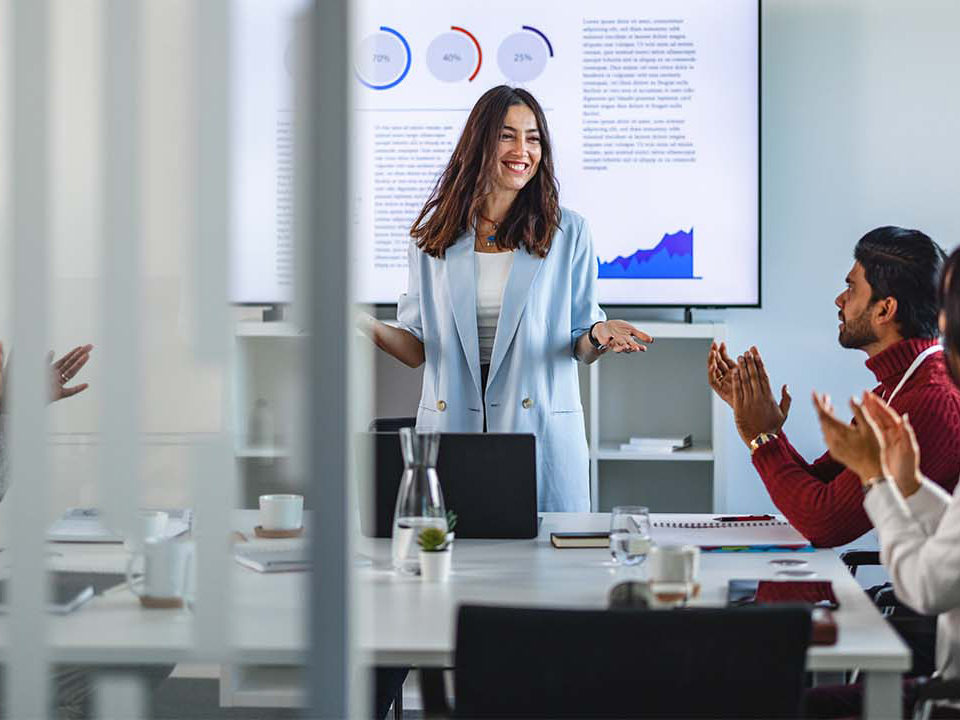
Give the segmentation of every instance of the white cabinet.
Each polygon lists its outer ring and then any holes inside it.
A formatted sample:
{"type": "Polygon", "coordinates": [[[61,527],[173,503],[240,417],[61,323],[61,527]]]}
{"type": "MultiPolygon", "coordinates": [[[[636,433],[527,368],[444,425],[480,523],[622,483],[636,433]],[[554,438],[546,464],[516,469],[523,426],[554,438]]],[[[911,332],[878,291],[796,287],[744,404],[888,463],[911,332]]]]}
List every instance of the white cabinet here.
{"type": "Polygon", "coordinates": [[[723,405],[706,382],[706,356],[711,342],[725,340],[726,326],[718,323],[671,323],[631,320],[635,325],[655,338],[646,354],[608,355],[587,368],[587,387],[582,387],[587,412],[591,471],[591,498],[594,511],[606,511],[616,504],[643,504],[655,511],[714,512],[723,510],[725,499],[724,474],[720,455],[713,450],[722,447],[720,436],[723,405]],[[620,451],[620,445],[633,436],[683,435],[692,434],[693,447],[670,453],[644,453],[620,451]]]}

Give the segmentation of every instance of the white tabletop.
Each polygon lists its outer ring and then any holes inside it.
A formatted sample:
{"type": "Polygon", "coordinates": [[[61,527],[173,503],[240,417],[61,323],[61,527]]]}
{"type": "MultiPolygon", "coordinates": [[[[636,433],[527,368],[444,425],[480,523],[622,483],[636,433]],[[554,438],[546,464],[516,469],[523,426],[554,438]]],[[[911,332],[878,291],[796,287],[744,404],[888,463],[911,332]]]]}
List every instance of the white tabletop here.
{"type": "MultiPolygon", "coordinates": [[[[549,542],[550,531],[607,529],[606,515],[545,514],[538,540],[494,541],[455,541],[452,575],[448,584],[425,584],[417,578],[396,576],[389,568],[389,540],[362,539],[357,546],[360,556],[372,559],[372,567],[358,567],[356,578],[357,643],[362,659],[379,664],[451,665],[456,609],[463,602],[553,607],[605,608],[610,587],[624,578],[624,571],[608,566],[609,552],[602,549],[554,549],[549,542]]],[[[810,648],[808,669],[826,671],[859,667],[866,670],[901,672],[909,667],[909,651],[877,611],[831,549],[808,553],[710,553],[702,555],[700,569],[701,595],[695,605],[724,605],[727,581],[732,578],[772,578],[777,568],[768,563],[776,557],[803,558],[820,579],[831,580],[841,606],[835,613],[840,635],[836,646],[810,648]]],[[[49,647],[52,659],[65,662],[106,663],[172,663],[192,659],[192,616],[187,610],[147,610],[125,589],[96,598],[69,617],[50,617],[49,647]]],[[[300,664],[307,660],[306,603],[310,577],[305,573],[260,574],[228,560],[233,568],[234,624],[238,660],[253,664],[300,664]]],[[[52,559],[54,568],[121,571],[129,555],[118,546],[57,545],[51,548],[63,555],[52,559]]],[[[251,536],[257,511],[237,511],[237,528],[251,536]]],[[[0,619],[0,659],[6,654],[6,618],[0,619]]]]}
{"type": "MultiPolygon", "coordinates": [[[[400,663],[434,665],[451,665],[456,607],[463,603],[477,603],[576,608],[606,608],[609,588],[626,578],[625,570],[610,566],[610,553],[604,549],[554,549],[548,540],[551,531],[607,530],[608,515],[545,513],[539,539],[523,541],[455,541],[449,584],[429,585],[416,578],[398,577],[388,569],[389,541],[365,541],[364,548],[374,559],[375,568],[360,571],[358,593],[362,609],[358,643],[360,650],[380,664],[400,663]]],[[[734,578],[774,578],[778,568],[769,561],[784,557],[805,559],[818,579],[831,580],[841,608],[833,613],[840,632],[837,645],[811,647],[808,656],[808,669],[820,671],[842,670],[859,667],[865,670],[905,671],[910,665],[910,653],[831,549],[800,553],[704,553],[700,560],[701,593],[694,606],[724,606],[728,579],[734,578]]]]}

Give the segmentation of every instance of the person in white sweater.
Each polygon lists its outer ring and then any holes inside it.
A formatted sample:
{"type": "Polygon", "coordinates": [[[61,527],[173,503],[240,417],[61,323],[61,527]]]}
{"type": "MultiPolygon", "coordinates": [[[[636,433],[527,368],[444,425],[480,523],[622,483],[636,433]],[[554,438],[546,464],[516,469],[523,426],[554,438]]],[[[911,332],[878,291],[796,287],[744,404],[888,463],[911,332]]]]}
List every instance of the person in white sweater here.
{"type": "MultiPolygon", "coordinates": [[[[855,420],[849,426],[836,418],[829,398],[813,394],[825,439],[833,456],[858,473],[864,488],[864,507],[879,534],[881,560],[891,577],[897,597],[918,613],[937,616],[937,674],[950,678],[960,677],[960,484],[951,495],[922,475],[919,469],[920,454],[909,417],[899,415],[877,396],[866,392],[860,402],[850,401],[855,420]]],[[[951,282],[960,266],[960,249],[952,254],[944,268],[941,296],[940,326],[947,363],[954,383],[960,385],[960,282],[951,282]]],[[[938,707],[934,717],[960,717],[960,703],[938,707]]],[[[905,686],[905,696],[909,699],[912,685],[905,686]]]]}

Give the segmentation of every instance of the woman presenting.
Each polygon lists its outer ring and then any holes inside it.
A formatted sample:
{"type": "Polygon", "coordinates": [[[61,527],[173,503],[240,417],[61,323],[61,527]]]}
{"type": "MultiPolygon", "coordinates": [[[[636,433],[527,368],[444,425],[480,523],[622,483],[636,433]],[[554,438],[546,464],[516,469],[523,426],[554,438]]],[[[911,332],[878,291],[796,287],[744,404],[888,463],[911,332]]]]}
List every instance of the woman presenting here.
{"type": "Polygon", "coordinates": [[[538,502],[540,511],[590,511],[589,462],[576,362],[592,363],[606,352],[640,352],[653,339],[623,320],[607,320],[596,299],[597,265],[588,224],[581,216],[559,205],[551,144],[543,111],[533,96],[523,89],[499,86],[487,91],[473,108],[451,158],[411,230],[408,290],[398,301],[398,328],[367,318],[365,329],[377,346],[413,368],[426,363],[416,428],[427,431],[529,433],[536,435],[538,502]]]}

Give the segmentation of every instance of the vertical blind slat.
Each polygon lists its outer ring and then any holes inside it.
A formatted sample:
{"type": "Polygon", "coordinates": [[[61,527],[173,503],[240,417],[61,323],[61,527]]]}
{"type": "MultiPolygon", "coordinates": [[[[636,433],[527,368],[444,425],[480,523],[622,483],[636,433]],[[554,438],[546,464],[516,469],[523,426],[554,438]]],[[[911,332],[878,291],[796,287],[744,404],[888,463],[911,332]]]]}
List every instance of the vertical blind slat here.
{"type": "Polygon", "coordinates": [[[46,444],[45,406],[48,380],[43,362],[47,348],[48,306],[49,183],[48,156],[50,90],[49,65],[49,6],[47,0],[15,0],[13,7],[13,89],[11,118],[13,169],[11,213],[13,236],[13,341],[18,359],[18,371],[12,375],[8,421],[11,489],[4,501],[14,506],[6,515],[9,520],[12,584],[10,596],[9,646],[18,650],[11,654],[6,681],[9,717],[43,717],[47,716],[45,582],[44,534],[49,466],[46,444]]]}

